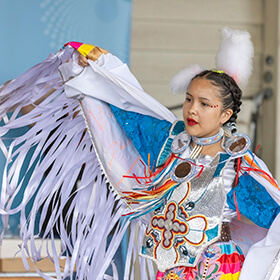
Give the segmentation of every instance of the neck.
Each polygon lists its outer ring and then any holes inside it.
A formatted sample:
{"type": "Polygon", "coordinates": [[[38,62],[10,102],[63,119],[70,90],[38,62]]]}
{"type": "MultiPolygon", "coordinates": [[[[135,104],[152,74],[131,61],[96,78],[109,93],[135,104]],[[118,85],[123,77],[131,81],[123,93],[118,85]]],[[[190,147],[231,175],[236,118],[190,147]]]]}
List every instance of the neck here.
{"type": "Polygon", "coordinates": [[[216,155],[219,152],[224,152],[224,148],[223,150],[221,143],[222,145],[222,140],[221,140],[218,142],[207,146],[203,146],[202,150],[201,151],[202,154],[212,156],[212,157],[216,155]]]}

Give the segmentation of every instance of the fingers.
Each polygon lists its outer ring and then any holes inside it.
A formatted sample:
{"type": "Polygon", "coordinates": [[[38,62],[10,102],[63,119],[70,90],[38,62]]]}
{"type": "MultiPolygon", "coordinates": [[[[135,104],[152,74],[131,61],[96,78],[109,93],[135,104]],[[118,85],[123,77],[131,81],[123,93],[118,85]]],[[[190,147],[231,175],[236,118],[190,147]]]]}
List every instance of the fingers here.
{"type": "Polygon", "coordinates": [[[80,54],[78,58],[78,63],[80,66],[85,67],[89,65],[87,58],[80,54]]]}

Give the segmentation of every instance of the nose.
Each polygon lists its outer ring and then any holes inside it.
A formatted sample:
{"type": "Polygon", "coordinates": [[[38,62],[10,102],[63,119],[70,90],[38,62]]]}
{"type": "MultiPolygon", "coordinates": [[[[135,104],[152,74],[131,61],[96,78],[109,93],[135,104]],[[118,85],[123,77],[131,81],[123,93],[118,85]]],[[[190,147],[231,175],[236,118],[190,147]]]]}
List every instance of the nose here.
{"type": "Polygon", "coordinates": [[[196,102],[192,102],[191,104],[190,102],[189,110],[189,114],[194,114],[194,116],[197,112],[197,107],[196,102]]]}

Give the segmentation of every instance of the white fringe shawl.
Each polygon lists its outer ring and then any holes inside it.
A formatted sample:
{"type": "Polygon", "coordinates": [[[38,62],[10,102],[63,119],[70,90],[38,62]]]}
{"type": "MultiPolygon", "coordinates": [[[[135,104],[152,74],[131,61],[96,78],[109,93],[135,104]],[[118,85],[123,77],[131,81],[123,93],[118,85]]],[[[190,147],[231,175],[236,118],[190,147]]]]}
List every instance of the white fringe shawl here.
{"type": "MultiPolygon", "coordinates": [[[[64,88],[57,70],[58,66],[70,59],[74,50],[68,46],[63,50],[49,56],[46,60],[30,69],[19,77],[0,88],[1,107],[0,115],[6,124],[0,128],[0,137],[4,140],[8,131],[26,126],[31,126],[28,131],[11,142],[7,149],[1,139],[0,143],[1,149],[6,158],[5,168],[3,172],[0,206],[3,224],[7,227],[9,215],[20,212],[20,236],[23,242],[20,246],[24,265],[28,270],[27,256],[35,263],[41,260],[41,245],[38,249],[35,244],[35,239],[49,240],[46,245],[49,257],[54,263],[57,278],[53,278],[37,270],[44,279],[63,279],[68,276],[72,279],[75,270],[77,279],[119,279],[113,260],[116,251],[131,221],[121,218],[125,211],[125,205],[110,186],[102,172],[90,138],[80,109],[78,100],[66,98],[63,91],[64,88]],[[35,101],[44,96],[50,89],[54,89],[53,93],[26,115],[20,115],[20,109],[29,104],[35,104],[35,101]],[[13,203],[18,194],[24,187],[24,182],[27,183],[21,203],[14,208],[13,203]],[[61,245],[61,252],[57,252],[54,245],[55,229],[59,234],[61,245]],[[34,202],[28,218],[26,212],[26,206],[33,197],[34,202]],[[114,272],[112,277],[104,273],[111,263],[114,272]],[[35,224],[39,218],[39,231],[35,233],[35,224]],[[65,259],[65,267],[60,267],[60,259],[65,259]],[[7,118],[7,112],[14,111],[11,117],[7,118]],[[32,154],[29,163],[26,156],[32,154]],[[110,234],[112,238],[110,242],[108,238],[110,234]],[[42,213],[38,219],[38,212],[42,213]]],[[[136,221],[133,221],[126,262],[125,279],[133,279],[133,264],[140,248],[140,241],[136,252],[134,241],[136,221]]],[[[141,279],[147,279],[146,270],[146,260],[141,260],[141,279]]],[[[139,241],[143,238],[144,229],[141,225],[138,233],[139,241]]],[[[149,274],[154,278],[152,266],[149,261],[149,274]]]]}

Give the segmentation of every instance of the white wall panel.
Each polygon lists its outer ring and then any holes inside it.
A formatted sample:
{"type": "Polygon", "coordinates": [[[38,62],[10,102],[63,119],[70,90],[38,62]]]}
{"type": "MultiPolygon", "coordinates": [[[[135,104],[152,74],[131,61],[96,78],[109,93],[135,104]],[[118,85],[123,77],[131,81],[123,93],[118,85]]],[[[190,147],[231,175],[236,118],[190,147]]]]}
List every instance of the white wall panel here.
{"type": "MultiPolygon", "coordinates": [[[[133,62],[131,66],[132,71],[136,76],[144,89],[154,96],[158,94],[148,90],[146,88],[152,85],[156,86],[160,86],[160,91],[164,94],[169,94],[169,82],[176,73],[190,64],[197,63],[209,69],[215,68],[215,53],[180,53],[180,54],[172,52],[168,54],[164,54],[155,52],[140,52],[139,51],[131,53],[131,59],[133,62]]],[[[249,83],[248,88],[244,91],[245,96],[249,91],[251,96],[253,91],[247,89],[252,88],[260,88],[261,71],[260,64],[263,56],[257,55],[254,58],[254,71],[249,83]]],[[[168,106],[168,99],[166,99],[167,103],[163,103],[168,106]]]]}
{"type": "Polygon", "coordinates": [[[141,19],[163,20],[192,21],[205,22],[203,21],[212,22],[229,22],[261,24],[263,16],[262,13],[262,0],[134,0],[134,19],[142,18],[141,19]]]}
{"type": "Polygon", "coordinates": [[[132,71],[139,80],[144,89],[153,96],[167,106],[172,106],[180,102],[180,98],[170,95],[168,85],[172,77],[180,70],[193,63],[198,63],[207,68],[215,68],[215,56],[219,47],[220,39],[220,34],[219,30],[226,25],[235,29],[247,29],[250,33],[255,47],[254,68],[253,75],[249,82],[248,88],[244,91],[244,95],[249,96],[254,95],[261,88],[263,51],[263,10],[263,0],[195,0],[134,0],[133,11],[132,37],[131,48],[131,67],[132,71]]]}
{"type": "MultiPolygon", "coordinates": [[[[216,52],[219,47],[219,43],[220,35],[219,30],[226,24],[220,23],[212,23],[210,24],[205,22],[197,23],[189,22],[147,21],[134,20],[132,32],[133,38],[131,46],[132,51],[137,50],[147,51],[148,50],[156,50],[160,52],[167,51],[186,52],[184,51],[201,52],[209,52],[214,51],[216,52]]],[[[254,25],[230,24],[229,26],[234,29],[246,29],[251,34],[256,53],[260,53],[262,50],[262,40],[261,38],[262,30],[259,25],[254,25]]]]}

